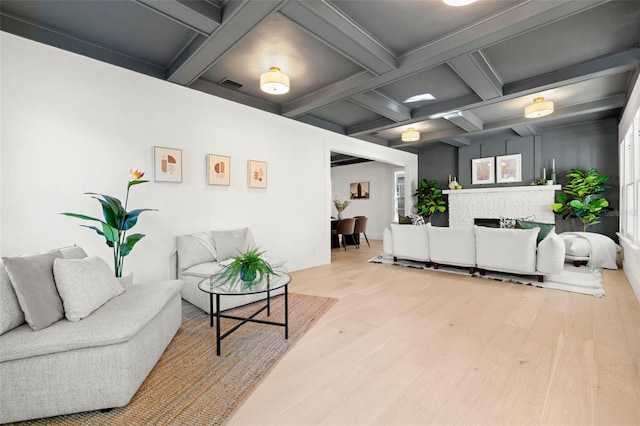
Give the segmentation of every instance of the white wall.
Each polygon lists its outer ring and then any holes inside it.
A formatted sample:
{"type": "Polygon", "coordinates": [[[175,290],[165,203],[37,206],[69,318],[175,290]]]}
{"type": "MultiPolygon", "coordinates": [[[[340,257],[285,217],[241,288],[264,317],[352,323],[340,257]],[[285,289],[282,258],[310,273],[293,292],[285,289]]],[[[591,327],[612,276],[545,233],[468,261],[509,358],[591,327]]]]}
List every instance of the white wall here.
{"type": "MultiPolygon", "coordinates": [[[[395,166],[377,162],[367,162],[331,168],[332,190],[332,199],[336,196],[341,200],[350,200],[352,203],[343,211],[344,217],[352,217],[358,215],[368,216],[367,229],[367,237],[375,239],[382,239],[383,230],[394,219],[394,200],[395,196],[394,179],[394,170],[399,169],[395,166]],[[350,184],[356,182],[370,182],[370,199],[350,199],[350,184]]],[[[337,210],[333,207],[331,216],[337,216],[337,210]]]]}
{"type": "Polygon", "coordinates": [[[331,198],[329,156],[331,150],[388,162],[404,167],[415,186],[417,170],[417,155],[372,144],[327,131],[8,34],[1,32],[0,45],[1,62],[0,199],[0,254],[7,257],[76,243],[109,261],[111,253],[101,236],[78,226],[80,221],[57,214],[68,211],[100,216],[99,204],[82,193],[92,191],[124,198],[129,168],[145,170],[147,178],[152,178],[152,146],[179,148],[183,151],[183,183],[146,183],[132,188],[129,208],[158,208],[158,212],[143,213],[134,231],[148,234],[125,261],[125,269],[134,272],[138,280],[167,278],[171,275],[169,259],[175,248],[175,236],[196,231],[244,226],[250,226],[257,242],[272,255],[289,259],[289,268],[295,270],[330,262],[330,232],[331,198]],[[206,157],[208,153],[231,156],[231,187],[206,185],[206,157]],[[268,189],[247,189],[246,164],[249,159],[268,161],[268,189]]]}

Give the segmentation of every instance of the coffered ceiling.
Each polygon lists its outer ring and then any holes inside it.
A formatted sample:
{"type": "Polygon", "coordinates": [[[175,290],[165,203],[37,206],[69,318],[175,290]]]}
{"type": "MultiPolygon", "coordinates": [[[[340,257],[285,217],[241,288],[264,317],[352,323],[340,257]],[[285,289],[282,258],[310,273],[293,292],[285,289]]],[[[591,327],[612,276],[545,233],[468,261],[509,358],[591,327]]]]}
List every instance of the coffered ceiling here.
{"type": "Polygon", "coordinates": [[[464,7],[449,7],[440,0],[219,0],[2,0],[0,7],[2,30],[286,117],[379,144],[412,151],[435,142],[465,147],[475,138],[495,133],[534,135],[549,127],[619,116],[640,71],[640,1],[563,0],[481,0],[464,7]],[[286,95],[271,95],[259,90],[259,76],[275,65],[290,77],[292,87],[286,95]],[[555,103],[555,113],[536,119],[524,119],[523,108],[539,95],[555,103]],[[417,142],[401,142],[401,133],[412,126],[422,134],[417,142]],[[408,97],[429,92],[433,99],[408,103],[408,97]]]}

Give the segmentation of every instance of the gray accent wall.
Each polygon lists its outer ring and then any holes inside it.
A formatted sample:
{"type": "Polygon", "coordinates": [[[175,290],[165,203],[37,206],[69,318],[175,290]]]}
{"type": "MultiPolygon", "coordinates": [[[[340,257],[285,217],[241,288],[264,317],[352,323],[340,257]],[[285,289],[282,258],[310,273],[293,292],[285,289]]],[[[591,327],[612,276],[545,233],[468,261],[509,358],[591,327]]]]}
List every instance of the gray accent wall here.
{"type": "MultiPolygon", "coordinates": [[[[612,210],[602,217],[602,223],[589,228],[590,231],[605,234],[617,241],[619,206],[619,197],[618,132],[616,119],[608,119],[549,129],[537,136],[496,135],[474,140],[469,146],[458,148],[442,143],[435,144],[419,150],[418,171],[418,179],[436,179],[440,188],[446,189],[449,175],[457,177],[464,189],[529,185],[532,180],[540,178],[544,167],[550,180],[551,160],[555,159],[558,184],[563,184],[571,168],[587,169],[595,166],[601,174],[606,174],[611,177],[608,183],[612,188],[606,191],[604,195],[610,203],[612,210]],[[510,184],[471,185],[471,159],[497,156],[522,153],[522,182],[510,184]]],[[[558,216],[556,221],[558,233],[573,230],[582,230],[579,221],[564,221],[558,216]]],[[[448,222],[448,214],[434,216],[433,225],[447,226],[448,222]]]]}

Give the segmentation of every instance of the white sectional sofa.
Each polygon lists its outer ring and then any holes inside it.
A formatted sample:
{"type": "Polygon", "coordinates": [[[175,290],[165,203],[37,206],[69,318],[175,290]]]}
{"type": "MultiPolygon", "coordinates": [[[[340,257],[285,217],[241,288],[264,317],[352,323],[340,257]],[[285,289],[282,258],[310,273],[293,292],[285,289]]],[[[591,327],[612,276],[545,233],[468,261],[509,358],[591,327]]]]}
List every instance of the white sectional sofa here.
{"type": "MultiPolygon", "coordinates": [[[[234,258],[248,249],[256,247],[250,228],[237,228],[239,229],[215,230],[177,236],[177,277],[185,282],[182,291],[182,298],[206,312],[211,314],[209,293],[202,292],[198,286],[201,280],[222,271],[223,266],[220,262],[234,258]]],[[[266,293],[224,297],[220,299],[222,311],[257,301],[266,298],[266,293]]],[[[274,270],[285,271],[284,261],[273,258],[267,251],[264,256],[274,270]]],[[[283,293],[284,288],[271,292],[271,296],[283,293]]],[[[213,301],[214,313],[217,309],[214,297],[213,301]]]]}
{"type": "Polygon", "coordinates": [[[476,269],[483,275],[487,270],[527,275],[536,275],[539,281],[543,281],[545,275],[562,273],[565,255],[565,243],[555,232],[550,232],[538,243],[539,228],[527,229],[508,229],[473,226],[465,227],[434,227],[430,224],[424,225],[407,225],[391,224],[389,231],[385,232],[385,239],[392,242],[384,241],[385,251],[390,250],[395,262],[400,258],[420,261],[431,265],[437,269],[439,265],[450,265],[468,268],[472,275],[476,269]]]}
{"type": "MultiPolygon", "coordinates": [[[[182,308],[180,296],[182,282],[178,280],[160,281],[126,285],[118,289],[119,293],[81,319],[72,317],[69,295],[62,290],[58,272],[55,273],[55,283],[63,303],[65,317],[34,331],[34,317],[25,318],[21,303],[27,295],[24,290],[19,296],[14,289],[16,275],[7,264],[0,263],[0,423],[12,422],[123,406],[127,404],[150,372],[180,327],[182,320],[182,308]]],[[[106,281],[111,280],[109,285],[118,286],[108,265],[102,260],[109,276],[96,283],[87,282],[85,273],[96,275],[88,266],[97,257],[87,258],[84,250],[78,247],[56,249],[55,259],[50,260],[49,269],[61,259],[78,261],[71,268],[80,268],[67,275],[66,280],[76,278],[80,292],[94,284],[88,298],[100,292],[106,281]]],[[[34,271],[40,266],[25,264],[23,271],[29,277],[36,277],[34,271]]],[[[45,291],[41,282],[35,291],[39,293],[45,291]]],[[[49,287],[54,286],[54,278],[49,276],[49,287]]]]}

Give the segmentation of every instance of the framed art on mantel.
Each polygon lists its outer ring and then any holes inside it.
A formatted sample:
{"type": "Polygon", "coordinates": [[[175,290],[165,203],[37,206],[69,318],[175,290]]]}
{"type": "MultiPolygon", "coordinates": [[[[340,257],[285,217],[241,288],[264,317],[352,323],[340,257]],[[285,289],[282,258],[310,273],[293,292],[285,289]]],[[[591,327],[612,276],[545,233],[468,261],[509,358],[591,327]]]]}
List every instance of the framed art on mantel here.
{"type": "Polygon", "coordinates": [[[499,156],[496,159],[497,183],[522,182],[521,172],[522,174],[521,163],[521,154],[515,154],[511,155],[499,156]]]}
{"type": "Polygon", "coordinates": [[[267,188],[267,163],[253,160],[248,160],[248,186],[251,188],[267,188]]]}
{"type": "Polygon", "coordinates": [[[217,185],[230,186],[230,157],[212,154],[207,154],[208,164],[208,184],[213,185],[217,185]]]}
{"type": "Polygon", "coordinates": [[[489,184],[494,183],[494,157],[488,157],[484,158],[472,159],[472,184],[489,184]]]}
{"type": "Polygon", "coordinates": [[[154,181],[159,182],[182,182],[182,150],[180,149],[167,148],[155,146],[154,149],[154,181]]]}

